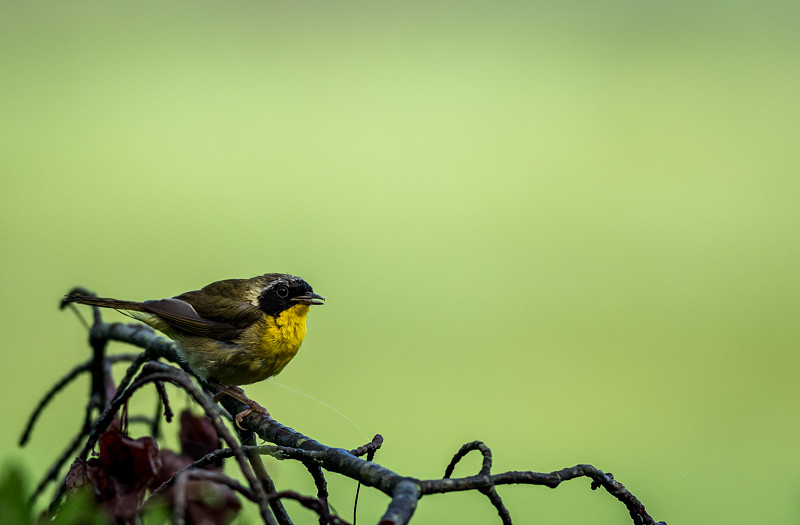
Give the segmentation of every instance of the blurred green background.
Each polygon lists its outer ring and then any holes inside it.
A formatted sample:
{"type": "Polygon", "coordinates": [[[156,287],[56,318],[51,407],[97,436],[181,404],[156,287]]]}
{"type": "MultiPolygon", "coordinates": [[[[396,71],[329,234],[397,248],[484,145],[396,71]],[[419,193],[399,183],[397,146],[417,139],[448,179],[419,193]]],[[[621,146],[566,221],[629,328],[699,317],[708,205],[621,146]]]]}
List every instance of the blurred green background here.
{"type": "MultiPolygon", "coordinates": [[[[103,295],[138,300],[176,295],[216,280],[279,271],[304,276],[329,302],[311,313],[308,337],[299,355],[279,378],[247,388],[279,421],[329,444],[351,449],[380,432],[386,441],[376,460],[408,476],[437,478],[461,443],[483,439],[494,451],[495,469],[548,471],[585,462],[614,473],[659,520],[678,523],[799,522],[800,496],[797,405],[800,334],[800,162],[797,151],[800,110],[800,5],[796,2],[330,2],[4,2],[0,22],[2,190],[0,194],[4,420],[0,433],[3,463],[19,462],[38,478],[79,427],[88,379],[69,388],[45,414],[29,448],[15,446],[25,418],[46,388],[89,353],[84,331],[72,313],[57,311],[58,297],[77,284],[103,295]]],[[[589,481],[575,481],[556,489],[507,486],[499,490],[517,523],[630,523],[625,509],[606,493],[589,491],[589,481]]],[[[425,497],[414,523],[499,523],[486,498],[477,493],[425,497]]],[[[271,462],[278,487],[314,491],[303,468],[271,462]]],[[[350,520],[354,484],[332,475],[333,505],[350,520]]],[[[358,521],[373,524],[384,510],[385,496],[363,490],[358,521]]],[[[480,460],[470,457],[456,475],[477,473],[480,460]]],[[[149,391],[137,402],[149,414],[154,403],[149,391]]],[[[316,523],[312,514],[295,509],[299,522],[316,523]]],[[[177,409],[187,403],[173,391],[177,409]]]]}

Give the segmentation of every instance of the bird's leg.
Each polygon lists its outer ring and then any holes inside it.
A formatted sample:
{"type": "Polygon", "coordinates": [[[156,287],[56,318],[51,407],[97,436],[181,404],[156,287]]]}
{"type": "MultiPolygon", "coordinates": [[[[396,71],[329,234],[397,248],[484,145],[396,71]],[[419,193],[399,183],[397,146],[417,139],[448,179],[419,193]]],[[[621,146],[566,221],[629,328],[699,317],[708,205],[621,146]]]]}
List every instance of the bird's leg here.
{"type": "Polygon", "coordinates": [[[225,386],[213,381],[208,381],[210,385],[220,391],[212,398],[216,403],[222,396],[226,395],[235,399],[247,405],[247,409],[239,413],[234,417],[237,427],[244,430],[241,426],[241,422],[243,418],[253,412],[269,417],[271,416],[268,411],[260,405],[251,399],[247,397],[242,389],[236,386],[225,386]]]}

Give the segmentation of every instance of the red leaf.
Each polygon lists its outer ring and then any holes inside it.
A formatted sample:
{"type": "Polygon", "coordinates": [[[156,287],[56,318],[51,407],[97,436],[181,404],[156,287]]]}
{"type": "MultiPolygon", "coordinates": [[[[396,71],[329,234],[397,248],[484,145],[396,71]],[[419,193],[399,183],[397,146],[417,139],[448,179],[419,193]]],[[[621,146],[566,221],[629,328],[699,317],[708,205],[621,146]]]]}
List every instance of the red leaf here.
{"type": "Polygon", "coordinates": [[[220,447],[220,440],[214,427],[210,420],[206,416],[199,417],[195,416],[188,410],[184,410],[180,416],[180,422],[181,428],[179,436],[182,453],[187,455],[194,460],[197,460],[220,447]]]}
{"type": "Polygon", "coordinates": [[[122,435],[114,425],[98,439],[100,452],[98,458],[92,458],[87,461],[77,460],[73,463],[67,476],[67,488],[71,491],[88,484],[97,501],[104,507],[113,520],[120,524],[135,524],[136,512],[143,499],[149,484],[161,468],[157,445],[151,437],[135,439],[122,435]]]}

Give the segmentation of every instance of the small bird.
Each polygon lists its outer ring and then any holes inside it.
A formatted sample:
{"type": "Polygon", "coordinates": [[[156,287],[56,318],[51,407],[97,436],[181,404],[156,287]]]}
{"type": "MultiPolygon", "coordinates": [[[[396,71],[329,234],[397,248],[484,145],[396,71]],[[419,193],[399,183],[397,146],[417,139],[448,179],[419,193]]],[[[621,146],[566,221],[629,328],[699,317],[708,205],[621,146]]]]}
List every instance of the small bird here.
{"type": "Polygon", "coordinates": [[[198,290],[187,292],[172,298],[139,302],[127,301],[83,295],[67,295],[62,301],[62,306],[73,303],[116,309],[156,329],[175,341],[185,362],[196,375],[222,392],[246,404],[249,408],[236,416],[237,425],[248,413],[255,412],[270,416],[265,409],[246,396],[238,386],[254,383],[278,374],[297,353],[306,334],[306,319],[311,305],[323,305],[324,297],[314,293],[312,287],[301,278],[286,274],[270,273],[248,279],[231,279],[214,282],[198,290]]]}

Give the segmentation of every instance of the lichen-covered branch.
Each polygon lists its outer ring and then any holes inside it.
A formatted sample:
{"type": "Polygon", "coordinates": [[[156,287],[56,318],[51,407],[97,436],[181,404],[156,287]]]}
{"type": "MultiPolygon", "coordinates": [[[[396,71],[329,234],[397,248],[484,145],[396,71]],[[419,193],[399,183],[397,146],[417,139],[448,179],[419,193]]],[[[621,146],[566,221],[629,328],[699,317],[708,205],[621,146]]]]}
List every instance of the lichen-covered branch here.
{"type": "MultiPolygon", "coordinates": [[[[658,525],[638,499],[611,475],[589,465],[579,465],[548,473],[515,471],[492,474],[492,451],[482,442],[467,443],[455,455],[447,468],[443,479],[422,480],[395,472],[370,460],[384,440],[379,435],[367,444],[352,450],[330,447],[258,413],[251,413],[243,419],[241,437],[252,433],[273,445],[242,447],[223,424],[216,406],[189,378],[190,371],[182,364],[174,343],[139,325],[108,323],[96,319],[89,336],[96,352],[108,341],[119,341],[143,348],[144,352],[134,360],[105,410],[93,423],[79,457],[85,458],[123,403],[145,383],[153,382],[157,385],[169,382],[185,390],[204,410],[230,448],[217,450],[177,472],[153,492],[154,496],[180,484],[179,497],[190,479],[224,479],[211,474],[194,474],[198,470],[223,458],[235,457],[250,487],[234,486],[235,490],[258,503],[265,523],[275,523],[276,514],[280,523],[291,523],[280,503],[281,498],[292,498],[319,514],[321,523],[342,523],[342,519],[330,513],[327,504],[327,491],[323,470],[346,476],[366,486],[375,488],[389,496],[391,501],[381,519],[380,524],[406,524],[412,519],[419,499],[427,495],[470,490],[477,490],[487,496],[504,524],[511,523],[511,513],[504,505],[497,491],[498,486],[513,484],[539,485],[555,488],[565,481],[583,477],[590,477],[592,490],[601,487],[627,507],[634,525],[658,525]],[[290,491],[277,492],[265,472],[263,476],[254,475],[253,467],[260,463],[259,453],[282,459],[300,461],[308,468],[317,488],[317,497],[303,496],[290,491]],[[458,478],[451,478],[455,465],[472,450],[483,454],[482,467],[477,475],[458,478]],[[180,365],[182,370],[153,362],[161,359],[180,365]],[[272,505],[272,512],[267,510],[267,504],[272,505]]],[[[77,368],[55,386],[40,405],[40,409],[65,384],[82,372],[93,370],[91,360],[77,368]]],[[[238,414],[245,408],[240,402],[226,396],[219,401],[229,414],[238,414]]],[[[159,387],[159,395],[166,400],[163,387],[159,387]]]]}

